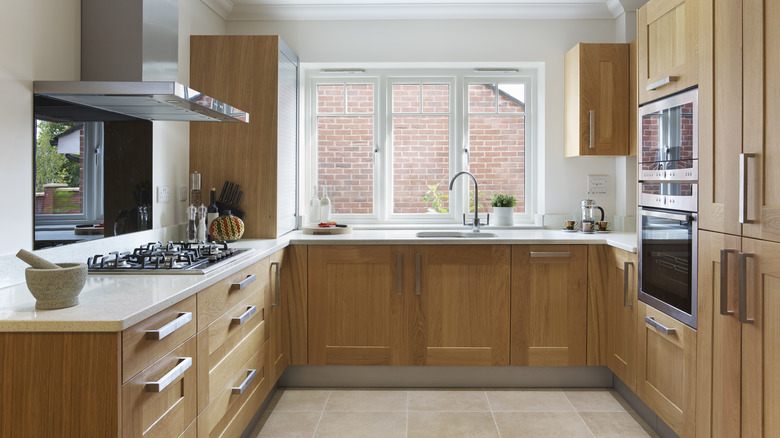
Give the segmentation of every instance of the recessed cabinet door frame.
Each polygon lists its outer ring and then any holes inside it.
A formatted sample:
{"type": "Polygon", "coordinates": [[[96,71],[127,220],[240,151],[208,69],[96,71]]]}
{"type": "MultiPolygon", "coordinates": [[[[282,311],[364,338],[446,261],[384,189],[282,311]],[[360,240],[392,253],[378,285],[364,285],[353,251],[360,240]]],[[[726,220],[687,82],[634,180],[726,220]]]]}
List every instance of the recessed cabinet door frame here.
{"type": "Polygon", "coordinates": [[[448,365],[481,366],[509,365],[509,335],[510,247],[506,245],[432,245],[413,247],[415,285],[410,290],[415,301],[410,322],[413,333],[411,350],[413,365],[448,365]]]}
{"type": "Polygon", "coordinates": [[[511,323],[511,365],[548,366],[586,366],[587,272],[587,245],[517,245],[512,248],[511,323]]]}
{"type": "Polygon", "coordinates": [[[405,365],[411,363],[404,347],[408,345],[409,333],[405,312],[410,288],[406,286],[410,280],[407,267],[411,264],[408,247],[384,246],[312,245],[308,249],[309,295],[308,303],[309,327],[308,363],[312,365],[405,365]]]}
{"type": "Polygon", "coordinates": [[[637,335],[636,330],[638,271],[637,255],[614,248],[609,248],[611,255],[608,271],[608,304],[609,308],[608,363],[609,368],[632,390],[636,392],[636,349],[637,335]]]}

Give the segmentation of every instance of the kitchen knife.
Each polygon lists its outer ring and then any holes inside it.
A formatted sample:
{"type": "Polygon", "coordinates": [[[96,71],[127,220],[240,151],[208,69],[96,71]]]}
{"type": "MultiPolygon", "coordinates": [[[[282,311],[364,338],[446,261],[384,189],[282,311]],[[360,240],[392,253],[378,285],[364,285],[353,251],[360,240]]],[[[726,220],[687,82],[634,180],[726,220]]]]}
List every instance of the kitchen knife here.
{"type": "Polygon", "coordinates": [[[218,200],[223,201],[228,187],[229,181],[225,181],[219,197],[218,200]]]}
{"type": "Polygon", "coordinates": [[[242,198],[243,191],[240,191],[238,194],[237,199],[236,199],[234,204],[233,204],[236,208],[240,204],[241,196],[242,198]]]}
{"type": "Polygon", "coordinates": [[[239,184],[235,184],[228,200],[227,203],[231,205],[235,205],[235,201],[237,194],[239,190],[239,184]]]}

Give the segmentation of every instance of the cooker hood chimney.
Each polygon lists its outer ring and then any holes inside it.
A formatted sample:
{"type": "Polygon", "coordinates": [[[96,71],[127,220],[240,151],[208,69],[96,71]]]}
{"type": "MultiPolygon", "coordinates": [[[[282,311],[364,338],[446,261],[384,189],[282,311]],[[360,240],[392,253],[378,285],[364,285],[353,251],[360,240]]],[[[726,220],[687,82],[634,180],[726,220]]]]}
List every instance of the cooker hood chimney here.
{"type": "Polygon", "coordinates": [[[248,122],[250,116],[245,112],[189,88],[177,82],[178,70],[178,0],[81,0],[81,81],[35,81],[33,86],[36,102],[36,116],[75,121],[106,120],[106,113],[118,119],[141,119],[155,121],[203,121],[248,122]]]}

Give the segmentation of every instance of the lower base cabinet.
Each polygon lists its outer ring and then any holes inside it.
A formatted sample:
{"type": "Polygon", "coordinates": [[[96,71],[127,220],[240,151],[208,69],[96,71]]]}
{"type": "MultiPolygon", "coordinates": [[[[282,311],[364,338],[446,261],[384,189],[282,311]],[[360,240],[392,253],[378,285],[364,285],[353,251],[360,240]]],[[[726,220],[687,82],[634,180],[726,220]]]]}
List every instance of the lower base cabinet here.
{"type": "Polygon", "coordinates": [[[695,437],[696,373],[697,334],[695,330],[656,309],[638,302],[637,387],[636,393],[655,413],[681,437],[695,437]]]}

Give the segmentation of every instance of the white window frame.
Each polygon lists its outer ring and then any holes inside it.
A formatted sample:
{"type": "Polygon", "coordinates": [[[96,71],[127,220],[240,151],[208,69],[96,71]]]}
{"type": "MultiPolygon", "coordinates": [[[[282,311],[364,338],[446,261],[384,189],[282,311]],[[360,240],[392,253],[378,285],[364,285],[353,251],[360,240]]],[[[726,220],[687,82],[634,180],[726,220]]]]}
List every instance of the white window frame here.
{"type": "MultiPolygon", "coordinates": [[[[449,213],[393,214],[392,151],[392,85],[398,83],[451,83],[450,107],[451,119],[449,177],[466,168],[466,144],[468,137],[468,85],[484,83],[525,83],[525,162],[525,212],[513,214],[515,225],[533,225],[536,208],[536,194],[542,181],[537,181],[538,130],[542,128],[538,122],[542,106],[539,87],[543,67],[536,64],[528,66],[504,64],[478,71],[483,65],[437,65],[413,64],[379,64],[372,68],[351,65],[318,64],[302,65],[302,72],[305,76],[303,119],[304,156],[302,176],[303,192],[302,203],[307,206],[312,195],[311,186],[317,184],[317,141],[316,86],[320,84],[374,84],[374,130],[375,146],[374,161],[373,214],[332,214],[333,220],[355,224],[400,225],[425,224],[460,224],[468,210],[465,202],[468,198],[468,190],[474,185],[468,177],[459,177],[449,200],[449,213]]],[[[489,205],[489,199],[479,199],[483,205],[489,205]]]]}

